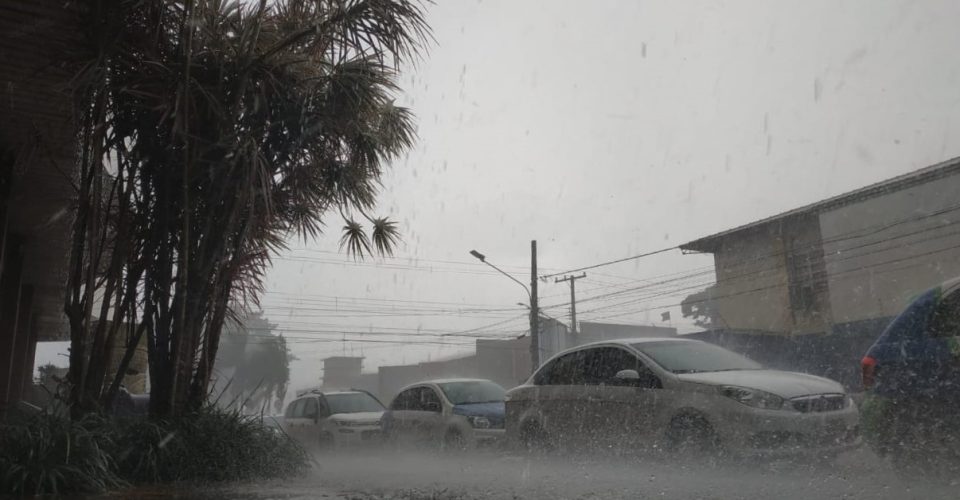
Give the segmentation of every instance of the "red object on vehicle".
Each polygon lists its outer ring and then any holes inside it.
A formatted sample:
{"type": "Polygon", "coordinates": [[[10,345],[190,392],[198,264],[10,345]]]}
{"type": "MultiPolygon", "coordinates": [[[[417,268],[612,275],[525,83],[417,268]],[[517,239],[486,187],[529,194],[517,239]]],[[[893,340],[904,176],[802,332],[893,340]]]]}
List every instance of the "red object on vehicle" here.
{"type": "Polygon", "coordinates": [[[866,356],[861,360],[862,376],[862,384],[864,389],[870,389],[875,383],[876,360],[872,357],[866,356]]]}

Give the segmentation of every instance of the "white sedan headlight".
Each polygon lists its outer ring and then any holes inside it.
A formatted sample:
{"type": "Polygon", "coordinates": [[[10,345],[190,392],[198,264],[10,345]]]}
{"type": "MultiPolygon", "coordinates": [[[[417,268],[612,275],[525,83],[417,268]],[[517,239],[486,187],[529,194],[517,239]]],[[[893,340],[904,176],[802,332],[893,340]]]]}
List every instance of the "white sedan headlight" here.
{"type": "Polygon", "coordinates": [[[784,408],[784,399],[774,394],[759,390],[736,386],[722,386],[718,389],[721,394],[747,406],[762,409],[771,409],[778,410],[784,408]]]}

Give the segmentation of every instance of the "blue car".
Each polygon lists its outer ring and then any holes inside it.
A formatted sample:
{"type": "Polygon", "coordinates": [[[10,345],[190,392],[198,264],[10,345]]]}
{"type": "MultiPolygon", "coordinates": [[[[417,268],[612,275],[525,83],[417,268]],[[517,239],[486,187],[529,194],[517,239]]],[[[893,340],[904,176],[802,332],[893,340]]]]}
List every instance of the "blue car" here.
{"type": "Polygon", "coordinates": [[[867,352],[862,361],[862,381],[866,394],[862,409],[864,435],[878,453],[891,456],[895,464],[910,467],[919,466],[926,469],[932,466],[960,464],[960,280],[953,280],[923,293],[893,320],[867,352]]]}
{"type": "Polygon", "coordinates": [[[505,414],[504,401],[505,389],[492,381],[480,379],[447,379],[420,382],[403,388],[392,401],[381,422],[384,439],[393,444],[424,445],[439,445],[444,448],[461,449],[482,444],[490,444],[501,440],[505,432],[504,427],[505,414]]]}

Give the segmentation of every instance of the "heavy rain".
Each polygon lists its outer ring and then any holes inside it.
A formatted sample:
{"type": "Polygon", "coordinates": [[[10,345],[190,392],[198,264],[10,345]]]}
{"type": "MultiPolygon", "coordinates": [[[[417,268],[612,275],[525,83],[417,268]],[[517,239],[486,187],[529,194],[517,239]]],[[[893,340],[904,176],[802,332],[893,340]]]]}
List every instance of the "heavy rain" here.
{"type": "Polygon", "coordinates": [[[644,0],[142,0],[134,2],[0,0],[0,495],[105,498],[581,499],[958,498],[960,490],[960,230],[960,137],[959,4],[951,0],[695,0],[683,2],[644,0]]]}

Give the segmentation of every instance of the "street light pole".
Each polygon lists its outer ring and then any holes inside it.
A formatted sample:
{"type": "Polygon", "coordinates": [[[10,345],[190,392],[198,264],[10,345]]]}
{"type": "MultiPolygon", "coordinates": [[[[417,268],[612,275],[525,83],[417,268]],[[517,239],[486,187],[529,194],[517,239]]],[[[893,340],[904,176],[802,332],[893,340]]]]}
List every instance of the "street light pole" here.
{"type": "Polygon", "coordinates": [[[531,369],[534,370],[539,367],[540,356],[539,337],[539,319],[537,269],[537,253],[536,240],[531,240],[531,283],[529,288],[517,279],[486,260],[486,256],[475,250],[469,252],[472,256],[519,284],[527,292],[530,305],[530,316],[529,320],[530,328],[530,343],[531,369]]]}

